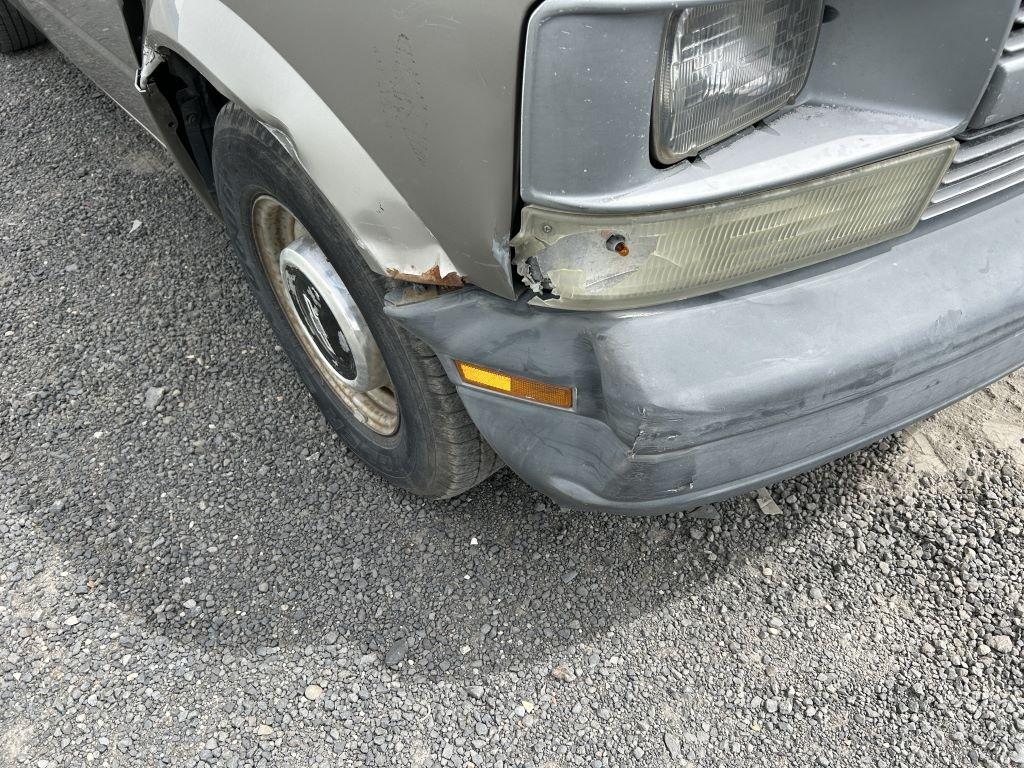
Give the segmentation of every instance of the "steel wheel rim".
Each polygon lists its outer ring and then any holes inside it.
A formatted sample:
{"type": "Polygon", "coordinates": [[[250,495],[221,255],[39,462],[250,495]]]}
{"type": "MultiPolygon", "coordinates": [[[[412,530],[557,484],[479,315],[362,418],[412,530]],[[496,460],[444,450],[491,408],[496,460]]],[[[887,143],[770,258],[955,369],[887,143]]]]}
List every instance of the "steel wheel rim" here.
{"type": "MultiPolygon", "coordinates": [[[[296,306],[294,285],[289,289],[297,259],[281,258],[287,249],[304,252],[311,261],[317,258],[315,249],[321,251],[298,218],[272,196],[262,195],[254,201],[252,212],[252,227],[261,265],[292,331],[323,380],[357,421],[380,436],[391,436],[397,432],[400,418],[397,399],[382,358],[383,373],[376,372],[373,377],[374,382],[384,376],[381,385],[365,391],[356,390],[342,375],[337,363],[323,346],[324,333],[310,333],[308,313],[300,313],[296,306]],[[289,265],[288,275],[284,270],[283,262],[289,265]]],[[[322,270],[329,269],[343,288],[344,282],[333,268],[321,265],[322,270]]],[[[323,288],[324,278],[311,277],[318,288],[323,288]]],[[[364,331],[375,351],[377,346],[368,329],[364,331]]],[[[332,307],[337,305],[336,300],[324,302],[332,307]]],[[[333,311],[330,316],[341,315],[341,311],[333,311]]],[[[365,323],[357,309],[357,319],[365,323]]]]}

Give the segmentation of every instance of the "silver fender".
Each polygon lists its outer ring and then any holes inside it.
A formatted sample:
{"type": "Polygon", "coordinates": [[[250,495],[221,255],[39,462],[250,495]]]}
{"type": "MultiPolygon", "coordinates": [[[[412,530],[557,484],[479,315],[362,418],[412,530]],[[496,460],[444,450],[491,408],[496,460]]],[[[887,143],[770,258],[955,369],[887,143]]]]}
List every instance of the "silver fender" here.
{"type": "Polygon", "coordinates": [[[200,71],[219,91],[267,125],[300,164],[336,211],[372,270],[411,281],[461,285],[464,278],[430,230],[343,123],[294,68],[248,23],[218,0],[152,0],[147,17],[146,47],[158,50],[165,47],[176,52],[200,71]]]}

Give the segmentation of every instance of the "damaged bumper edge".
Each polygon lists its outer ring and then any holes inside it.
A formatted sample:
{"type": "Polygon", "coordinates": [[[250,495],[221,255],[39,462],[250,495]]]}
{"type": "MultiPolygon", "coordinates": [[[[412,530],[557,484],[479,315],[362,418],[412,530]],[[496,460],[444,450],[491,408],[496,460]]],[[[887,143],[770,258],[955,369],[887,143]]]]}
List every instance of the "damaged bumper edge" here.
{"type": "Polygon", "coordinates": [[[653,514],[686,508],[748,490],[810,468],[876,440],[984,386],[1024,364],[1024,260],[1018,234],[1024,226],[1024,196],[1003,196],[987,206],[925,222],[913,234],[825,264],[692,300],[632,311],[566,312],[531,306],[526,296],[513,303],[473,288],[442,295],[433,301],[388,306],[388,314],[433,347],[456,384],[471,417],[502,459],[529,483],[567,506],[633,514],[653,514]],[[559,411],[462,386],[452,363],[455,358],[577,389],[574,411],[559,411]]]}
{"type": "Polygon", "coordinates": [[[145,42],[142,49],[141,65],[136,72],[135,83],[136,90],[141,94],[146,94],[149,90],[149,80],[155,71],[165,60],[164,56],[153,46],[145,42]]]}

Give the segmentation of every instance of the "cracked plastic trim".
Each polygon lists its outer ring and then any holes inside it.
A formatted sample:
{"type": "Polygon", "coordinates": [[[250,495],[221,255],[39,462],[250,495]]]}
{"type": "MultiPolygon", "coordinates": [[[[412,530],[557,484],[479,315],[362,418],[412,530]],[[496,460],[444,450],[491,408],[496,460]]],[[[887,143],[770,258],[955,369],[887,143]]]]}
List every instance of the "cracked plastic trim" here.
{"type": "Polygon", "coordinates": [[[136,90],[141,94],[147,93],[149,89],[149,79],[155,71],[165,60],[162,54],[153,46],[147,42],[143,44],[141,60],[141,65],[137,71],[136,75],[135,84],[136,90]]]}

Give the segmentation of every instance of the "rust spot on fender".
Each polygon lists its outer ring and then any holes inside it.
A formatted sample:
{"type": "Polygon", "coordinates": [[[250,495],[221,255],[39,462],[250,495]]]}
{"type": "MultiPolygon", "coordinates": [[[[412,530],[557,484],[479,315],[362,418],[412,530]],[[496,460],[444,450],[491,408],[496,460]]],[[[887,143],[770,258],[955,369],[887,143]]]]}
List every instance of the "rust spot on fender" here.
{"type": "Polygon", "coordinates": [[[395,268],[387,268],[387,274],[392,278],[414,283],[452,287],[462,287],[467,281],[456,272],[451,272],[441,276],[439,265],[434,265],[432,268],[422,273],[410,273],[402,272],[395,268]]]}

